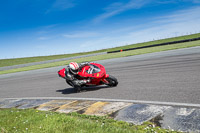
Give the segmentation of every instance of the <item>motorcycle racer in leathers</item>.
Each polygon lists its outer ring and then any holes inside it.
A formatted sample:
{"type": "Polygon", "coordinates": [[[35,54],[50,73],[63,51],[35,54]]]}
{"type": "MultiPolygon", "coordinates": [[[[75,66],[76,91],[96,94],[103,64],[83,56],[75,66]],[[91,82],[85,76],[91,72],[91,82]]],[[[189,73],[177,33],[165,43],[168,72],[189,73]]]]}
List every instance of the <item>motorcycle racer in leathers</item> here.
{"type": "Polygon", "coordinates": [[[89,64],[88,62],[82,63],[79,64],[75,62],[71,62],[71,64],[70,62],[68,66],[67,64],[66,71],[67,71],[66,74],[66,81],[69,80],[71,81],[72,85],[76,90],[78,92],[82,91],[81,90],[81,85],[85,84],[91,81],[89,80],[91,79],[88,79],[80,80],[76,78],[78,75],[78,71],[85,66],[89,64]]]}

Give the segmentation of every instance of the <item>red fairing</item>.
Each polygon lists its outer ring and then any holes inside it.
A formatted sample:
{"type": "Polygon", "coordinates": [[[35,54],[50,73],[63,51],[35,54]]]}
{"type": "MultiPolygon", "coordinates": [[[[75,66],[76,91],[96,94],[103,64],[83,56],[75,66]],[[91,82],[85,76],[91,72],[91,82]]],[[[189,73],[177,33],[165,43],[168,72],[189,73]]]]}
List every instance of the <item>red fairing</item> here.
{"type": "Polygon", "coordinates": [[[106,85],[112,87],[117,86],[118,82],[116,78],[111,75],[107,74],[105,68],[101,64],[93,63],[85,63],[84,65],[80,66],[79,70],[78,68],[78,73],[74,75],[71,75],[75,78],[70,78],[70,72],[71,71],[66,71],[67,67],[66,69],[64,68],[59,71],[58,70],[58,75],[66,80],[66,84],[67,82],[70,86],[74,87],[77,92],[79,92],[82,87],[96,86],[101,85],[106,85]],[[77,80],[82,80],[81,83],[81,84],[76,85],[77,80]],[[69,72],[69,76],[68,74],[67,72],[69,72]]]}
{"type": "Polygon", "coordinates": [[[86,66],[81,69],[82,70],[78,72],[78,76],[79,75],[82,77],[88,77],[99,78],[103,78],[104,75],[105,77],[106,72],[105,68],[103,68],[105,67],[100,64],[94,63],[90,63],[90,64],[95,66],[99,68],[100,68],[101,71],[97,73],[95,73],[89,74],[88,71],[90,67],[91,66],[86,66]]]}
{"type": "Polygon", "coordinates": [[[107,74],[106,73],[105,78],[108,78],[109,76],[109,74],[107,74]]]}
{"type": "MultiPolygon", "coordinates": [[[[95,63],[90,63],[90,64],[85,66],[79,70],[78,75],[80,76],[76,77],[80,80],[86,79],[90,79],[90,82],[88,83],[85,84],[87,85],[101,85],[105,83],[107,83],[109,82],[105,79],[109,77],[108,73],[107,75],[106,72],[106,71],[103,65],[95,63]]],[[[63,78],[66,79],[66,74],[65,76],[66,69],[64,68],[59,71],[58,70],[58,75],[63,78]]]]}
{"type": "Polygon", "coordinates": [[[62,69],[58,71],[58,75],[63,78],[65,78],[65,68],[62,69]]]}
{"type": "Polygon", "coordinates": [[[93,72],[91,73],[89,72],[90,66],[86,66],[81,69],[78,73],[78,75],[84,79],[85,77],[85,79],[90,78],[91,80],[91,82],[86,84],[99,85],[100,85],[102,80],[103,82],[106,77],[107,76],[105,68],[100,64],[94,63],[90,63],[90,64],[95,66],[97,68],[101,70],[97,72],[93,72]]]}

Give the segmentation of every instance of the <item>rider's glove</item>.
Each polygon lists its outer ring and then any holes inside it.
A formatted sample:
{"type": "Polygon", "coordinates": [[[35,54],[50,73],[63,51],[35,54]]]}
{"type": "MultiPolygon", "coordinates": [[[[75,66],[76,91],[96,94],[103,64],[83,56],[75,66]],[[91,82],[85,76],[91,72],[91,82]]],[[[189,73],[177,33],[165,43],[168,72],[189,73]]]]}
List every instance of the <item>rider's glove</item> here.
{"type": "Polygon", "coordinates": [[[81,66],[86,65],[90,64],[88,63],[90,62],[83,62],[85,63],[80,63],[81,66]]]}
{"type": "Polygon", "coordinates": [[[89,78],[87,81],[87,83],[91,81],[89,78]]]}
{"type": "Polygon", "coordinates": [[[86,79],[88,80],[83,80],[84,83],[87,83],[91,81],[90,79],[86,79]]]}

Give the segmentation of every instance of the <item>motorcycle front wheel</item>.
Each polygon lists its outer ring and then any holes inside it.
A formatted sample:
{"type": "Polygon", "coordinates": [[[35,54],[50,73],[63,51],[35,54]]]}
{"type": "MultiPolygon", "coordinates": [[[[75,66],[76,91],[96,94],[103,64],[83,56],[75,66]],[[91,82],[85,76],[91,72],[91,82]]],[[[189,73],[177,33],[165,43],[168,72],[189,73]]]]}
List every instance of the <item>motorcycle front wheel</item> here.
{"type": "Polygon", "coordinates": [[[110,76],[105,79],[108,81],[108,84],[105,84],[111,87],[114,87],[118,85],[118,81],[117,80],[114,76],[110,75],[108,75],[110,76]]]}

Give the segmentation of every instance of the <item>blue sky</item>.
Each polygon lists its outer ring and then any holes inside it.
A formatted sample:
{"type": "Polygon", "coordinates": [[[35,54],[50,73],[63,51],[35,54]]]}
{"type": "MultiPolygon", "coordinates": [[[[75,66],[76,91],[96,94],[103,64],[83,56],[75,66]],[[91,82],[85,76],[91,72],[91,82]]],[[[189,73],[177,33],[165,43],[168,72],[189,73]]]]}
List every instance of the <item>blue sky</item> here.
{"type": "Polygon", "coordinates": [[[8,58],[12,58],[38,56],[82,52],[114,47],[141,42],[195,33],[200,33],[200,0],[4,0],[6,1],[1,0],[0,3],[0,59],[8,58]]]}

